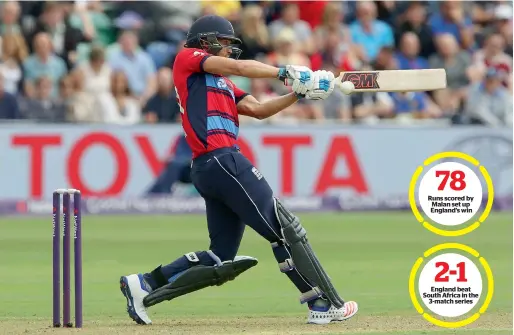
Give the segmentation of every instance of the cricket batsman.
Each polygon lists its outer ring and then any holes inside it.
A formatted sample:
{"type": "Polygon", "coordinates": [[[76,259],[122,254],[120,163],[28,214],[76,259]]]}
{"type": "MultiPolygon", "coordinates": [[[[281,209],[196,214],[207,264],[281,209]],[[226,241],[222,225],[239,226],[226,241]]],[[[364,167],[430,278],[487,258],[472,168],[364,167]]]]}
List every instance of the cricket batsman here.
{"type": "Polygon", "coordinates": [[[222,17],[211,15],[199,18],[190,28],[184,49],[178,53],[172,70],[182,117],[182,124],[187,141],[193,152],[191,171],[192,182],[205,201],[210,244],[208,250],[188,252],[168,265],[160,266],[149,272],[122,276],[120,280],[121,290],[127,301],[127,310],[130,317],[139,324],[152,324],[146,309],[165,300],[170,300],[206,287],[222,285],[257,264],[257,259],[246,256],[236,256],[246,224],[253,229],[270,243],[279,268],[300,291],[300,302],[308,305],[308,323],[321,324],[345,320],[355,315],[359,309],[355,301],[345,301],[340,297],[312,248],[300,220],[277,198],[264,177],[239,150],[236,145],[239,128],[238,115],[244,115],[260,119],[268,118],[302,99],[325,100],[334,90],[334,74],[326,71],[314,71],[302,66],[287,65],[278,68],[252,60],[237,60],[241,52],[236,46],[242,42],[235,35],[231,23],[222,17]],[[273,78],[292,84],[292,93],[261,103],[252,96],[237,87],[228,78],[229,74],[251,78],[273,78]]]}

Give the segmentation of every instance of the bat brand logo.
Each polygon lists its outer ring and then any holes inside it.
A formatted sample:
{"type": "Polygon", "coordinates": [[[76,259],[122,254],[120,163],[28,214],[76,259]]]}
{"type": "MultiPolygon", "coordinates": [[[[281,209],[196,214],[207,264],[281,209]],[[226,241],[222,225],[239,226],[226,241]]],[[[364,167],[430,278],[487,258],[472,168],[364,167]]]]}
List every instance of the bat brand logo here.
{"type": "Polygon", "coordinates": [[[377,80],[379,73],[377,72],[348,72],[343,75],[342,82],[349,81],[353,83],[356,89],[379,89],[380,87],[377,80]]]}

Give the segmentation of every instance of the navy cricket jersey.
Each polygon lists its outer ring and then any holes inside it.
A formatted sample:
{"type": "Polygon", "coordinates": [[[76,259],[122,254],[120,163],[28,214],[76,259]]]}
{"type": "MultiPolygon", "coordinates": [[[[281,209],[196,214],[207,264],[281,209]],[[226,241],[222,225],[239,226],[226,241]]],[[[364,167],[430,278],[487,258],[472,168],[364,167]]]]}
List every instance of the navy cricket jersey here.
{"type": "Polygon", "coordinates": [[[234,146],[239,132],[239,121],[236,104],[249,94],[236,87],[234,83],[225,77],[204,72],[203,63],[211,55],[200,49],[185,48],[177,54],[173,67],[173,77],[182,119],[182,125],[186,135],[186,139],[193,152],[193,158],[210,151],[220,148],[234,146]]]}

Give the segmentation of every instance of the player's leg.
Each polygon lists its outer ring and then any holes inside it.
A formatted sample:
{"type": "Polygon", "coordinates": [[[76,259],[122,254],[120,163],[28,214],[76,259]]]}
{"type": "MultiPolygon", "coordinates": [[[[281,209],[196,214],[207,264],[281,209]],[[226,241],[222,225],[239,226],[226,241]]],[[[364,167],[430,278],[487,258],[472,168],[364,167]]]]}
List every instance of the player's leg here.
{"type": "Polygon", "coordinates": [[[243,234],[245,226],[234,212],[222,203],[203,194],[205,199],[209,233],[211,242],[209,250],[203,251],[190,252],[178,258],[169,264],[163,266],[159,266],[152,271],[144,274],[135,274],[122,277],[121,282],[122,291],[126,297],[129,316],[138,323],[143,324],[151,323],[145,308],[209,286],[222,285],[227,281],[232,280],[243,272],[257,264],[257,260],[251,257],[243,256],[236,256],[243,234]]]}
{"type": "Polygon", "coordinates": [[[272,243],[273,250],[280,267],[281,271],[285,272],[302,294],[300,298],[302,303],[308,303],[310,310],[309,321],[315,323],[325,323],[335,320],[342,320],[353,316],[357,310],[357,304],[353,302],[344,303],[335,290],[330,280],[313,251],[307,239],[306,234],[297,217],[285,209],[283,205],[273,197],[273,193],[267,182],[256,168],[243,156],[237,153],[215,157],[215,162],[226,178],[219,177],[214,180],[219,183],[218,189],[223,190],[225,202],[237,213],[244,222],[265,238],[272,243]]]}

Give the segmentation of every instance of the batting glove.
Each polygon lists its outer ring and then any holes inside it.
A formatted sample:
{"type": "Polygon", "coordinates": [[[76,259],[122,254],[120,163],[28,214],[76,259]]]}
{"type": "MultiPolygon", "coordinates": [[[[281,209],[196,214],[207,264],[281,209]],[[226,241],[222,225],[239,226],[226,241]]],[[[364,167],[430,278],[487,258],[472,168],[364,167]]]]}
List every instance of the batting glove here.
{"type": "Polygon", "coordinates": [[[289,65],[284,66],[286,67],[280,67],[278,75],[278,79],[288,85],[296,80],[300,80],[303,83],[307,83],[311,78],[313,72],[310,68],[303,66],[289,65]]]}
{"type": "Polygon", "coordinates": [[[309,100],[324,100],[328,98],[333,91],[335,86],[335,78],[333,72],[322,70],[320,70],[313,73],[311,81],[305,94],[305,98],[309,100]]]}

